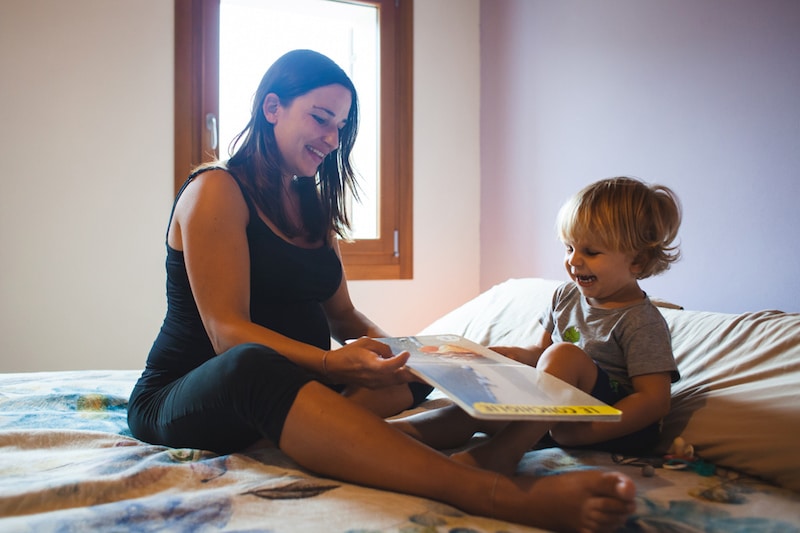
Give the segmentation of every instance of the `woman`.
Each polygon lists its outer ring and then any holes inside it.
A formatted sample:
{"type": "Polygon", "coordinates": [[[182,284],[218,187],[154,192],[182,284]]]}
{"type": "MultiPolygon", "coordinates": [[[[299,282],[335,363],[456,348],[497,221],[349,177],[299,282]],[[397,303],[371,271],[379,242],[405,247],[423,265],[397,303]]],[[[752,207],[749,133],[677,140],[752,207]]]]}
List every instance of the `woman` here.
{"type": "Polygon", "coordinates": [[[549,478],[512,478],[457,463],[390,427],[382,418],[421,401],[430,389],[415,382],[405,365],[409,354],[392,355],[387,346],[369,337],[388,335],[353,307],[342,270],[337,239],[349,229],[342,194],[355,185],[349,158],[358,128],[357,92],[347,75],[328,58],[312,51],[298,50],[283,55],[266,73],[255,96],[251,120],[236,142],[228,164],[202,168],[191,176],[177,196],[167,234],[167,315],[129,402],[129,423],[134,436],[148,442],[177,447],[205,448],[221,453],[237,451],[267,437],[300,465],[331,478],[442,500],[468,512],[557,529],[613,530],[632,511],[634,486],[624,475],[587,472],[549,478]],[[330,340],[358,339],[331,350],[330,340]]]}

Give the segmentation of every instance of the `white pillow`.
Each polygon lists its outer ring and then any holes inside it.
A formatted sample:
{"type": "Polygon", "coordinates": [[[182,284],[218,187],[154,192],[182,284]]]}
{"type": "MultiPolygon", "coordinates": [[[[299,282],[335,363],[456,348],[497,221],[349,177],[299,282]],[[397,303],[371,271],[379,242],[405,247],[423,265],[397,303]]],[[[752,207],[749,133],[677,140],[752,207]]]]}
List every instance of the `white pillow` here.
{"type": "Polygon", "coordinates": [[[537,278],[523,278],[521,279],[510,279],[493,287],[432,323],[419,333],[423,335],[442,334],[457,334],[483,345],[527,346],[538,340],[543,329],[538,322],[540,313],[547,309],[552,300],[553,292],[563,281],[549,280],[537,278]]]}
{"type": "Polygon", "coordinates": [[[716,464],[758,476],[800,492],[800,347],[800,314],[766,311],[734,315],[708,312],[661,309],[672,331],[673,349],[682,377],[672,388],[672,410],[665,419],[662,447],[665,451],[674,437],[679,436],[693,446],[697,455],[716,464]]]}

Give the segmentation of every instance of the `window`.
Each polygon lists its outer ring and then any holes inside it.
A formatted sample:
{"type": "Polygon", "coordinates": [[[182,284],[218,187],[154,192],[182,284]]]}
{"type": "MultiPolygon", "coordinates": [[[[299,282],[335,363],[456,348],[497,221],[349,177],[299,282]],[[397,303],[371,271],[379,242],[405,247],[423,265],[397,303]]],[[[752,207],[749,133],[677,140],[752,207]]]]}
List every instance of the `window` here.
{"type": "MultiPolygon", "coordinates": [[[[377,130],[370,135],[369,124],[363,124],[356,148],[371,136],[377,143],[378,160],[364,168],[357,158],[357,166],[368,183],[373,177],[376,184],[373,191],[367,186],[366,194],[376,200],[374,230],[359,228],[359,220],[370,219],[355,212],[355,241],[342,243],[343,262],[349,279],[411,279],[412,272],[412,0],[365,0],[346,3],[372,8],[377,15],[379,46],[377,95],[366,94],[355,78],[363,107],[375,100],[377,130]]],[[[225,158],[231,128],[238,131],[243,125],[217,125],[220,109],[220,0],[175,0],[175,188],[179,188],[192,168],[202,162],[218,157],[221,149],[225,158]]],[[[267,65],[255,74],[256,80],[248,89],[251,95],[267,65]]],[[[311,45],[307,45],[335,58],[332,54],[311,45]]]]}
{"type": "Polygon", "coordinates": [[[370,4],[319,0],[220,0],[219,86],[218,151],[223,158],[227,156],[231,142],[250,118],[253,88],[257,86],[266,68],[287,51],[299,48],[310,48],[329,56],[346,71],[360,92],[360,133],[352,156],[361,176],[359,202],[347,196],[352,225],[352,236],[356,239],[375,239],[379,237],[378,207],[378,114],[379,74],[378,65],[379,42],[378,7],[370,4]]]}

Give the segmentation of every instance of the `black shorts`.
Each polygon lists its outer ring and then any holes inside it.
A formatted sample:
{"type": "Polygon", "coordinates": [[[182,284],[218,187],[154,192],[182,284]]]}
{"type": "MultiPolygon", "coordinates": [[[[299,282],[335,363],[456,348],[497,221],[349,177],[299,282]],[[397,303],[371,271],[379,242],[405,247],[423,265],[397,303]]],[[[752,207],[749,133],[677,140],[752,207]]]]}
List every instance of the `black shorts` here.
{"type": "MultiPolygon", "coordinates": [[[[659,421],[636,432],[613,439],[587,446],[589,448],[625,454],[643,454],[650,453],[658,443],[661,431],[661,422],[659,421]]],[[[601,368],[597,365],[597,376],[594,387],[590,393],[590,395],[610,405],[615,404],[630,394],[626,391],[601,368]]]]}
{"type": "MultiPolygon", "coordinates": [[[[147,388],[137,385],[132,393],[128,408],[128,422],[133,435],[142,441],[178,448],[199,448],[221,453],[231,453],[245,448],[265,437],[278,445],[285,420],[299,390],[317,377],[270,348],[257,344],[242,344],[210,359],[180,378],[164,386],[147,388]]],[[[411,389],[416,404],[425,399],[432,389],[426,385],[412,382],[411,389]]]]}

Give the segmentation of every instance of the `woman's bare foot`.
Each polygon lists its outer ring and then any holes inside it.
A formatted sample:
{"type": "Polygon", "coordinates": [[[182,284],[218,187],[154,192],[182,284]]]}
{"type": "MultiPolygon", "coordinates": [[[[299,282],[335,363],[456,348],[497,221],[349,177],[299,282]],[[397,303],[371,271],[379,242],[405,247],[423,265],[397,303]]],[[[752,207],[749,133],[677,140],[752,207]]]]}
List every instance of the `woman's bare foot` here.
{"type": "Polygon", "coordinates": [[[500,477],[495,488],[492,514],[498,518],[557,531],[587,533],[613,532],[624,524],[628,516],[634,512],[636,488],[632,480],[623,474],[596,470],[588,470],[543,477],[518,476],[511,478],[500,477]]]}

